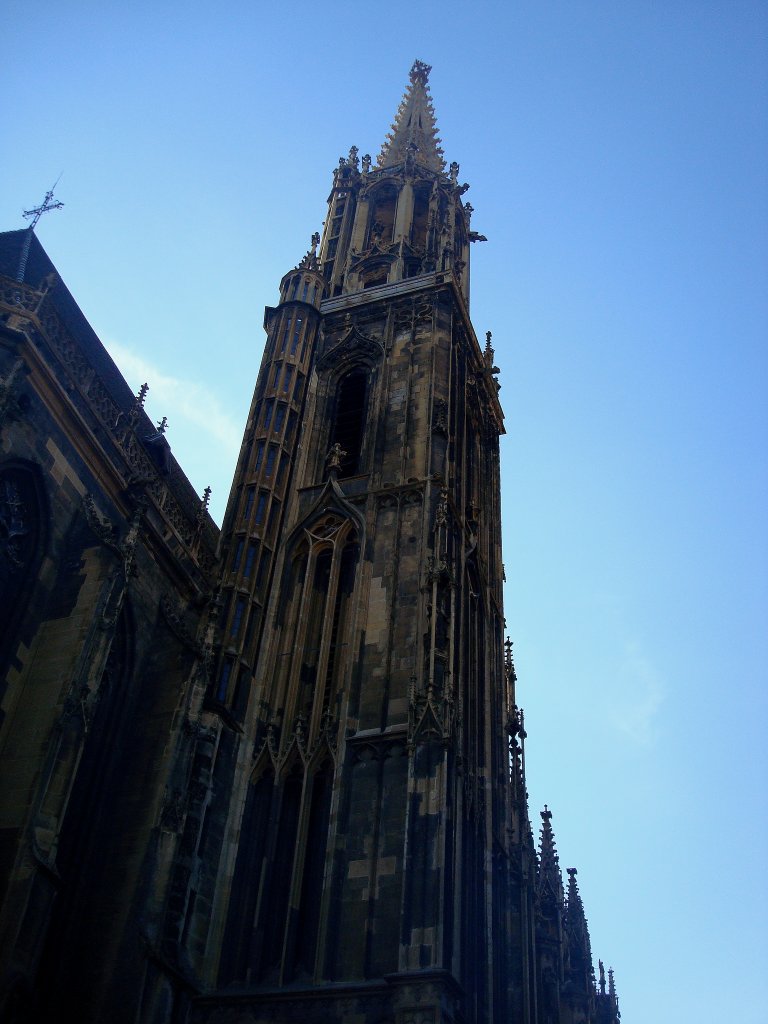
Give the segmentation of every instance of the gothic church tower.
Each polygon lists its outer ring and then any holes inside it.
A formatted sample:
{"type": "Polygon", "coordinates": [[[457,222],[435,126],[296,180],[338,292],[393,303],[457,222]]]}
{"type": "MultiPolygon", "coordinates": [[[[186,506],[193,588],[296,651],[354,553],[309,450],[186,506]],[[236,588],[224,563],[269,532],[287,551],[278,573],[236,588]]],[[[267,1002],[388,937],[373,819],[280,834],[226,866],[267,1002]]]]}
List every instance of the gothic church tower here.
{"type": "Polygon", "coordinates": [[[534,910],[536,859],[527,812],[511,653],[504,654],[498,441],[504,427],[490,337],[481,349],[469,318],[469,249],[478,240],[456,162],[446,168],[438,141],[426,66],[419,61],[376,164],[353,148],[335,170],[323,236],[280,284],[280,304],[265,311],[267,339],[224,526],[220,656],[208,703],[230,738],[219,742],[212,795],[195,893],[187,897],[185,933],[191,963],[211,992],[194,1000],[191,1020],[414,1023],[537,1021],[534,910]]]}
{"type": "Polygon", "coordinates": [[[279,303],[265,314],[266,344],[221,535],[171,453],[165,417],[155,426],[143,410],[147,384],[133,395],[31,229],[0,234],[0,613],[0,926],[0,1017],[9,1023],[248,1024],[619,1024],[613,972],[595,978],[587,923],[573,867],[564,886],[549,809],[544,809],[538,852],[527,810],[524,718],[516,703],[511,643],[503,638],[499,439],[504,427],[489,332],[481,348],[469,319],[470,249],[477,240],[457,163],[444,163],[427,84],[430,67],[418,61],[376,165],[354,147],[335,169],[324,233],[281,282],[279,303]]]}

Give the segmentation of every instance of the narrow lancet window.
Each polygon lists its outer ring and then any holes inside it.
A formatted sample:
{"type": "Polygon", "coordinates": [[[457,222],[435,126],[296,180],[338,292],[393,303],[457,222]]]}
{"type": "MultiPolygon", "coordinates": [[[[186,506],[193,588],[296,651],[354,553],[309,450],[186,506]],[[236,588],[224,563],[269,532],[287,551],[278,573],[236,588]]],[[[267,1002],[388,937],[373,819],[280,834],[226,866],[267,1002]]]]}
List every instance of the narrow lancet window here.
{"type": "Polygon", "coordinates": [[[342,459],[339,476],[344,477],[354,475],[360,471],[361,451],[363,441],[367,396],[367,373],[362,369],[355,369],[342,378],[338,386],[333,432],[331,441],[332,445],[338,443],[345,454],[342,459]]]}

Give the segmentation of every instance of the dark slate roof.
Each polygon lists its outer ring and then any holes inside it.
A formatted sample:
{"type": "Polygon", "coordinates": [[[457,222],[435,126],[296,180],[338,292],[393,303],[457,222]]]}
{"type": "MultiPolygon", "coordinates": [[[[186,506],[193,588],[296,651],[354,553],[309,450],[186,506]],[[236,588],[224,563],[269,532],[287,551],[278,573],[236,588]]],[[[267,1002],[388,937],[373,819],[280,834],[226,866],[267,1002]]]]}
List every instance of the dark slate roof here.
{"type": "MultiPolygon", "coordinates": [[[[57,275],[57,283],[47,295],[59,317],[101,379],[119,408],[127,414],[132,408],[135,396],[115,363],[89,323],[33,231],[23,282],[34,289],[40,288],[45,278],[53,272],[57,275]]],[[[29,229],[0,232],[0,275],[16,280],[23,248],[29,229]]],[[[171,454],[170,472],[167,479],[172,492],[183,509],[193,520],[201,499],[171,454]]],[[[140,437],[155,433],[157,428],[147,415],[143,414],[138,433],[140,437]]],[[[206,538],[212,549],[215,549],[218,529],[209,516],[209,527],[206,538]]]]}

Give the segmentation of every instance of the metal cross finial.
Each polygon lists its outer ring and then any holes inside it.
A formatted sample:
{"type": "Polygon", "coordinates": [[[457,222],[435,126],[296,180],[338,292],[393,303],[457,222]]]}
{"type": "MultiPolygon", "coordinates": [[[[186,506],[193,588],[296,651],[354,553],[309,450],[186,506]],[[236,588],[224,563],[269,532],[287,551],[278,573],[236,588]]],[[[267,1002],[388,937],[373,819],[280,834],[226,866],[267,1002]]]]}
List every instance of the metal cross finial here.
{"type": "Polygon", "coordinates": [[[61,174],[52,187],[46,194],[42,203],[38,206],[29,210],[23,211],[23,217],[27,219],[32,218],[29,228],[33,230],[42,215],[47,212],[62,208],[64,204],[60,201],[53,202],[53,197],[56,186],[61,176],[61,174]]]}
{"type": "Polygon", "coordinates": [[[33,231],[43,213],[62,208],[64,204],[60,201],[54,202],[52,201],[55,188],[62,175],[60,175],[52,187],[46,194],[42,204],[30,210],[23,211],[23,218],[33,218],[26,233],[20,257],[16,279],[19,283],[24,281],[33,231]]]}

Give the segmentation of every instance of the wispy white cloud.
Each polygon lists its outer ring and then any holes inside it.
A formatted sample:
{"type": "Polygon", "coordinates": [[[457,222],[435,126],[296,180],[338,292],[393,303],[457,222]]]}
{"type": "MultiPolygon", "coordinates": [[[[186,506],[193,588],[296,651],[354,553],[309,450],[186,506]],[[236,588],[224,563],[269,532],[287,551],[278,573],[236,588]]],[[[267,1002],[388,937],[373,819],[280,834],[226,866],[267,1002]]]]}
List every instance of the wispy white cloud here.
{"type": "Polygon", "coordinates": [[[159,368],[119,342],[108,340],[106,346],[123,374],[136,388],[145,381],[149,383],[150,390],[148,398],[154,408],[162,408],[163,414],[167,416],[171,427],[194,426],[224,445],[231,451],[236,453],[240,444],[242,433],[242,424],[238,424],[222,406],[217,396],[199,381],[186,380],[163,373],[159,368]]]}
{"type": "Polygon", "coordinates": [[[665,689],[661,677],[638,643],[631,640],[626,642],[623,657],[618,668],[616,685],[612,690],[612,698],[610,708],[610,718],[617,729],[639,745],[649,745],[655,740],[657,717],[665,697],[665,689]]]}

